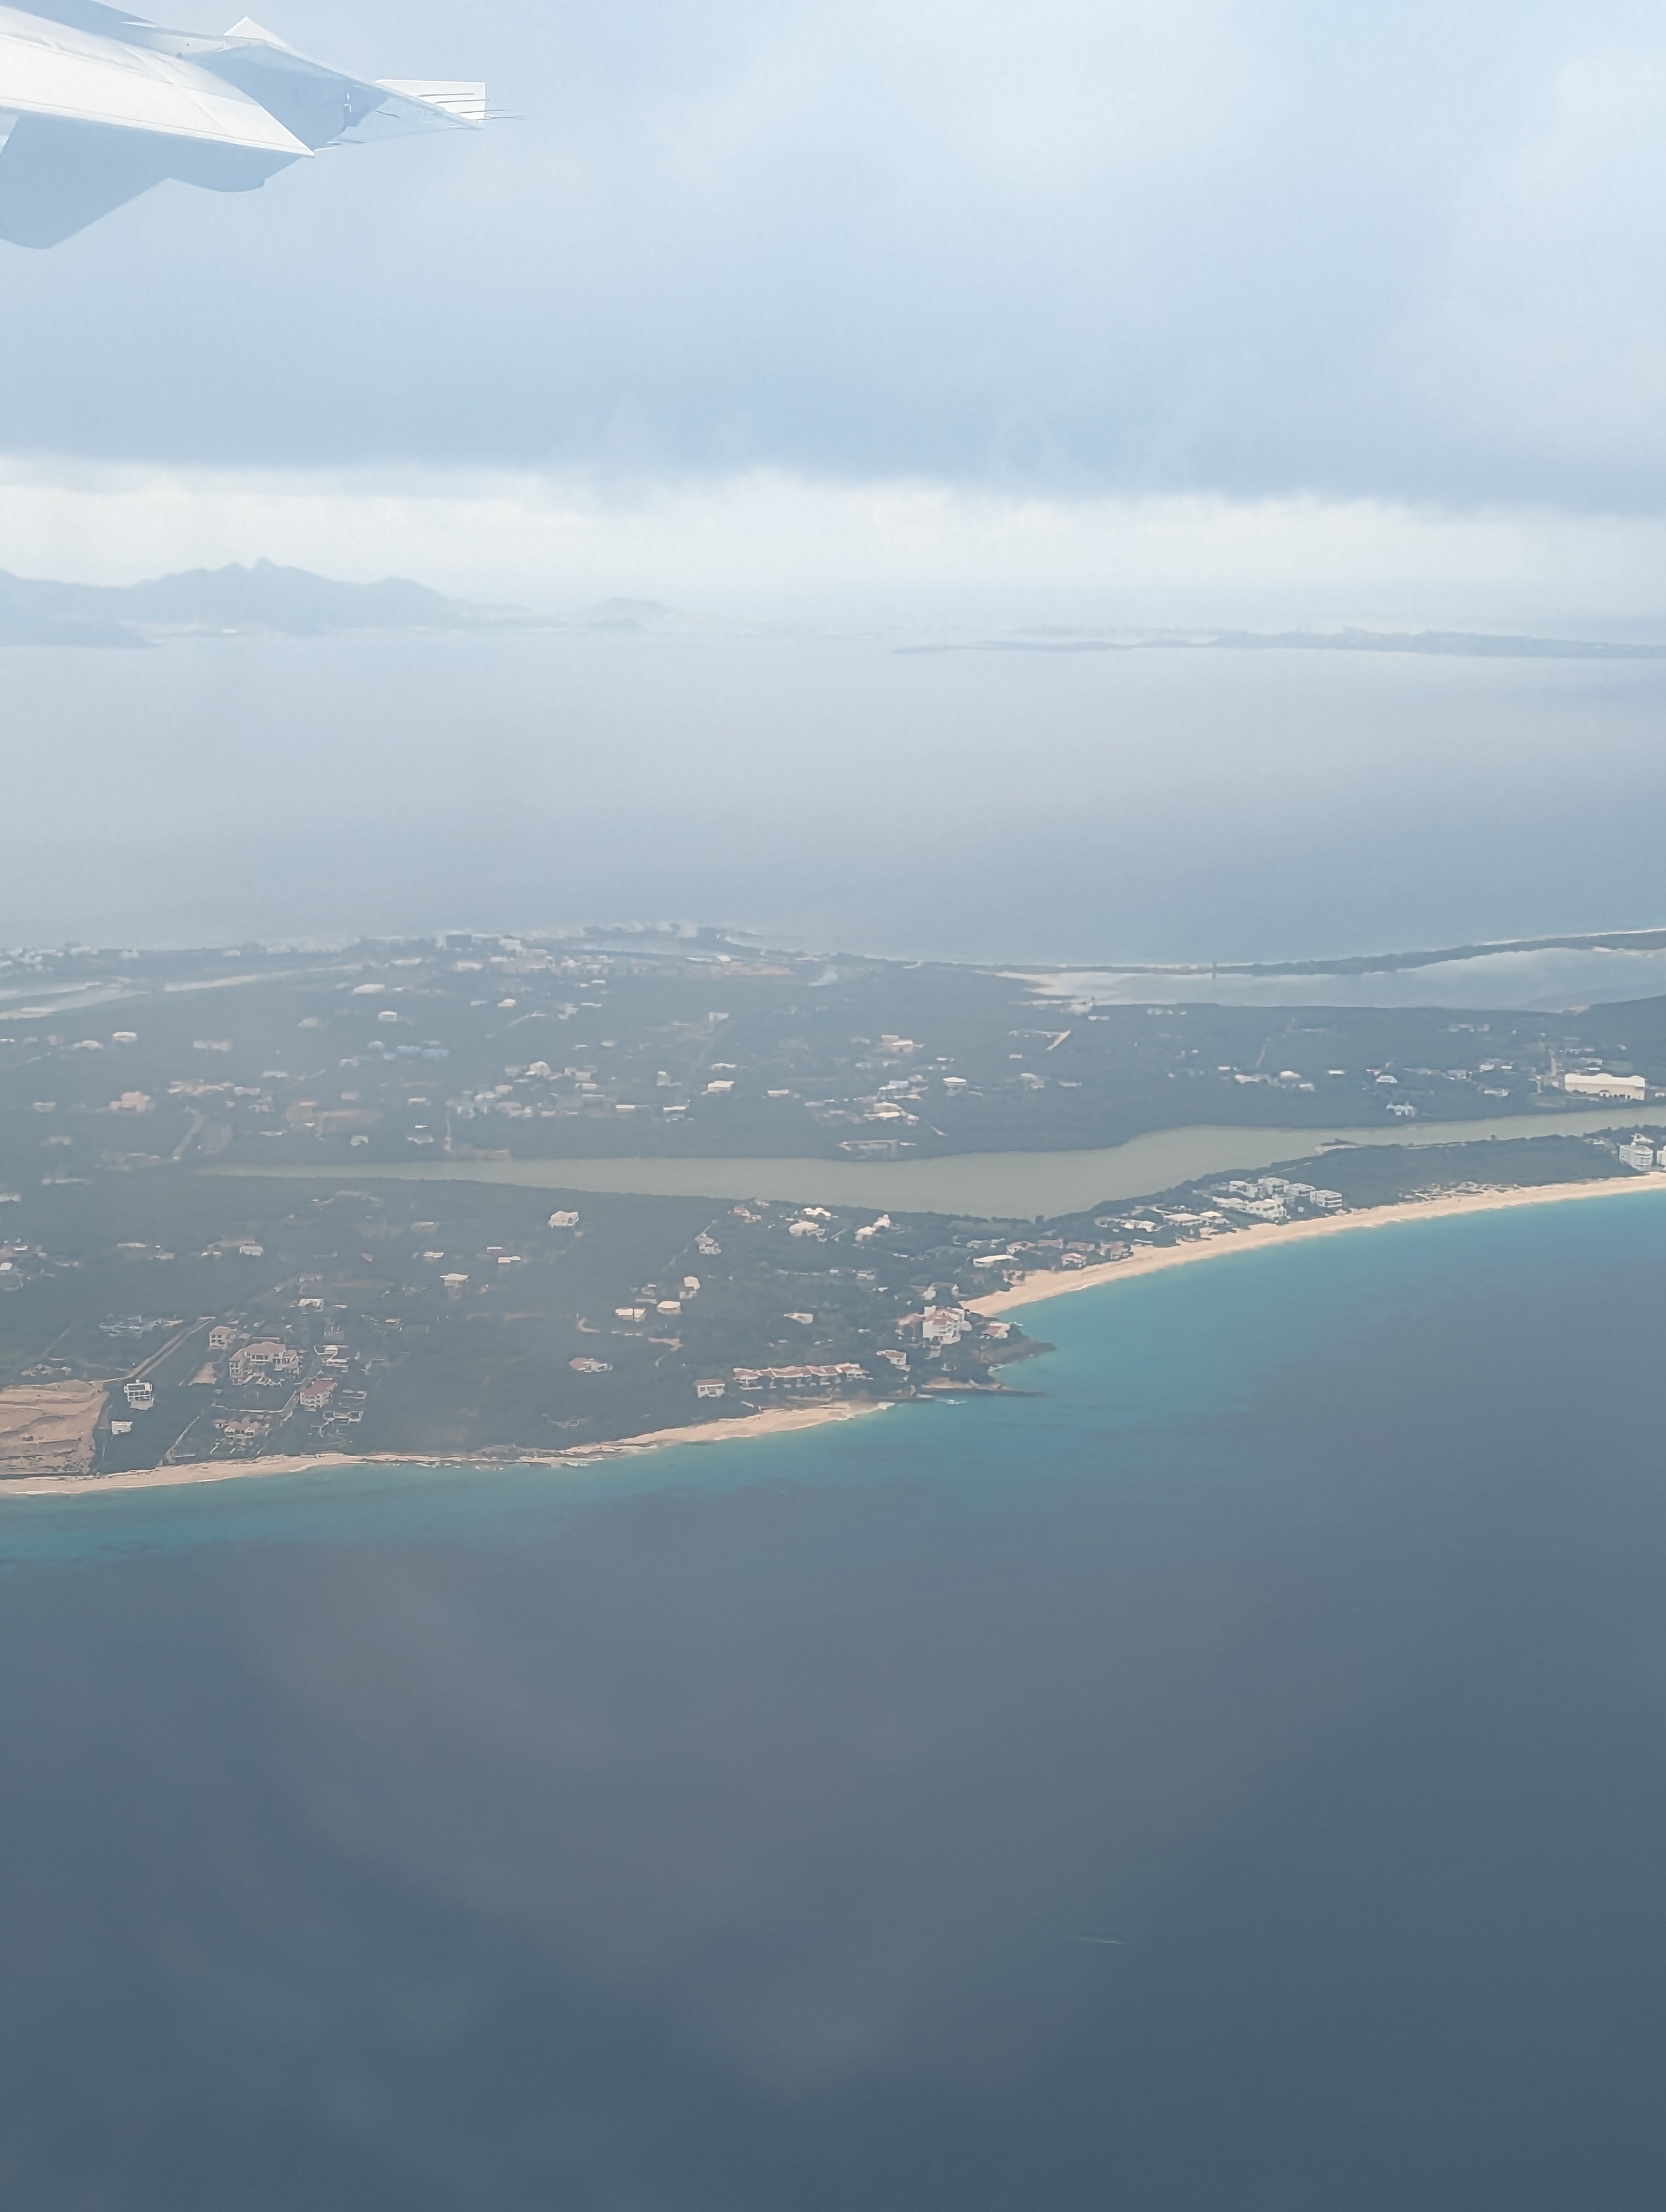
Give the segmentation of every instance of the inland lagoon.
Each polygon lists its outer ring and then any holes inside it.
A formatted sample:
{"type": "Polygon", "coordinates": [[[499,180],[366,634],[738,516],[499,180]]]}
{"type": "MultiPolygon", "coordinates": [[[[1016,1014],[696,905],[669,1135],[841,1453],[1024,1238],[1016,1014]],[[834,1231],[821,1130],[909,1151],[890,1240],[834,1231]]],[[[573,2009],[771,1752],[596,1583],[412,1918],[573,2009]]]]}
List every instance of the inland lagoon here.
{"type": "Polygon", "coordinates": [[[276,1176],[299,1180],[462,1181],[561,1192],[854,1205],[984,1218],[1030,1218],[1065,1215],[1099,1203],[1141,1197],[1209,1175],[1252,1173],[1342,1145],[1432,1146],[1556,1135],[1584,1135],[1627,1126],[1624,1102],[1600,1108],[1447,1121],[1313,1128],[1203,1125],[1152,1131],[1104,1149],[951,1154],[922,1160],[870,1161],[765,1158],[447,1158],[430,1162],[352,1163],[350,1168],[238,1166],[203,1170],[210,1176],[276,1176]]]}

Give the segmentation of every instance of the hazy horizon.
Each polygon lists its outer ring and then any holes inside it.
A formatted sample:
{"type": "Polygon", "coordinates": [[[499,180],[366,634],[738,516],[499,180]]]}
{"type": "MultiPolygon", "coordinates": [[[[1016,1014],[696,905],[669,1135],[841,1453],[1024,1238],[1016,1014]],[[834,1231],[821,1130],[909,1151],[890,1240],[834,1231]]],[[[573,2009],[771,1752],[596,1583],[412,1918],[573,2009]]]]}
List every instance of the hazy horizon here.
{"type": "MultiPolygon", "coordinates": [[[[1648,622],[1666,586],[1666,447],[1653,395],[1663,327],[1651,266],[1663,189],[1661,27],[1625,0],[1452,13],[1421,1],[1377,23],[1297,0],[1267,12],[1225,0],[1043,0],[1026,12],[860,4],[822,18],[751,0],[719,0],[696,17],[659,0],[619,21],[515,0],[468,15],[434,0],[282,0],[273,32],[351,70],[484,77],[502,120],[483,132],[325,152],[246,194],[163,185],[46,253],[3,247],[12,311],[0,456],[0,568],[106,583],[262,556],[356,580],[405,574],[454,595],[561,608],[628,593],[737,616],[947,622],[1400,622],[1476,628],[1648,622]]],[[[179,0],[170,20],[219,31],[203,0],[179,0]]]]}
{"type": "MultiPolygon", "coordinates": [[[[1309,0],[1252,11],[1236,0],[1043,0],[1029,11],[859,4],[828,17],[741,0],[690,14],[661,0],[619,20],[518,0],[468,15],[434,0],[281,0],[273,33],[362,76],[484,77],[497,123],[301,161],[249,194],[161,185],[47,252],[3,247],[11,310],[0,447],[0,569],[106,586],[264,558],[356,583],[400,575],[456,598],[557,614],[629,596],[686,611],[711,636],[170,644],[164,653],[7,658],[9,803],[0,825],[0,939],[173,940],[563,924],[628,913],[689,915],[792,939],[994,960],[1272,958],[1657,922],[1659,686],[1647,668],[1265,662],[890,653],[903,636],[962,641],[1020,628],[1424,629],[1652,641],[1666,603],[1666,444],[1654,395],[1666,330],[1651,266],[1665,183],[1666,33],[1625,0],[1345,19],[1309,0]]],[[[218,30],[203,0],[179,0],[183,28],[218,30]]]]}
{"type": "Polygon", "coordinates": [[[1660,923],[1654,815],[1666,791],[1658,736],[1666,669],[1652,662],[1510,661],[1322,653],[907,654],[873,638],[585,634],[178,641],[155,652],[13,652],[9,726],[39,731],[27,781],[0,825],[0,943],[179,943],[557,927],[629,916],[694,918],[794,941],[922,957],[1068,963],[1303,958],[1660,923]]]}

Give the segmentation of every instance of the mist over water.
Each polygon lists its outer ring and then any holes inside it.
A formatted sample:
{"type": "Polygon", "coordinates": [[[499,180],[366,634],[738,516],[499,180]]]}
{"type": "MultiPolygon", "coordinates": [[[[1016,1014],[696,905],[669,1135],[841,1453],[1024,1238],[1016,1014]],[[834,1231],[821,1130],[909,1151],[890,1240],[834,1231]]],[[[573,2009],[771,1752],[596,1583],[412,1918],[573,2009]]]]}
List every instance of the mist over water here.
{"type": "Polygon", "coordinates": [[[0,1975],[0,2184],[9,2201],[148,2212],[627,2204],[678,2212],[1006,2212],[1015,2204],[1312,2212],[1426,2203],[1514,2212],[1651,2206],[1666,2138],[1657,2089],[1666,1925],[1654,1840],[1666,1815],[1666,1655],[1657,1598],[1666,1530],[1654,1404],[1666,1205],[1647,1200],[1384,1230],[1059,1300],[1035,1316],[1059,1348],[1028,1372],[1044,1399],[907,1409],[832,1431],[602,1468],[568,1489],[543,1472],[317,1478],[9,1510],[0,1638],[1,1879],[14,1899],[0,1975]]]}
{"type": "Polygon", "coordinates": [[[878,635],[185,641],[151,652],[13,651],[5,656],[9,750],[18,770],[0,826],[0,942],[205,942],[689,917],[756,928],[780,942],[936,957],[1062,961],[1298,957],[1661,921],[1657,824],[1666,794],[1666,669],[1653,664],[1506,662],[1310,653],[903,654],[878,635]]]}

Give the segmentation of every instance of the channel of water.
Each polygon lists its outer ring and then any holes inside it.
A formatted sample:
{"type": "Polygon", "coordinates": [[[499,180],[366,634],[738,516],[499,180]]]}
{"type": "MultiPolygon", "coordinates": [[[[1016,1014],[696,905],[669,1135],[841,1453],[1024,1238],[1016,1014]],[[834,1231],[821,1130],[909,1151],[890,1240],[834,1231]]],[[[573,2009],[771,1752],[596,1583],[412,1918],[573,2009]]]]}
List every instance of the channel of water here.
{"type": "Polygon", "coordinates": [[[1607,1107],[1572,1112],[1371,1127],[1304,1128],[1201,1126],[1143,1133],[1116,1146],[1095,1150],[964,1154],[912,1161],[855,1163],[804,1158],[470,1160],[353,1164],[350,1170],[294,1167],[209,1169],[206,1173],[332,1180],[468,1181],[562,1192],[821,1203],[988,1218],[1029,1218],[1070,1214],[1097,1204],[1148,1195],[1210,1174],[1256,1172],[1338,1146],[1393,1144],[1415,1147],[1631,1128],[1633,1121],[1607,1107]]]}

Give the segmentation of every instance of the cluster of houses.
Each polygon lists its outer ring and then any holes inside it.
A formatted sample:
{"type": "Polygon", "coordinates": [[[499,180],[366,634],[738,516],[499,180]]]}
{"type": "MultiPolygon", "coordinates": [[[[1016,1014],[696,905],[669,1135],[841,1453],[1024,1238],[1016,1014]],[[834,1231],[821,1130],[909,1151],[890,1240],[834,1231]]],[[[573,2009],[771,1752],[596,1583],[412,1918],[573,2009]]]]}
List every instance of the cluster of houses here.
{"type": "Polygon", "coordinates": [[[1218,1207],[1258,1219],[1276,1222],[1290,1218],[1292,1213],[1345,1212],[1347,1201],[1340,1192],[1270,1174],[1253,1180],[1233,1179],[1209,1194],[1218,1207]]]}
{"type": "Polygon", "coordinates": [[[227,1357],[227,1379],[232,1390],[288,1393],[273,1407],[244,1407],[216,1418],[214,1426],[233,1449],[246,1448],[263,1439],[295,1413],[320,1421],[330,1432],[362,1424],[368,1393],[343,1388],[351,1368],[351,1355],[344,1345],[325,1344],[310,1355],[277,1338],[250,1338],[231,1323],[218,1323],[209,1332],[210,1354],[227,1357]]]}
{"type": "Polygon", "coordinates": [[[236,1450],[248,1449],[264,1440],[271,1433],[275,1418],[274,1414],[264,1413],[218,1417],[214,1421],[215,1429],[226,1443],[236,1450]]]}
{"type": "Polygon", "coordinates": [[[971,1313],[961,1304],[928,1304],[921,1312],[903,1316],[896,1326],[905,1343],[916,1340],[922,1348],[949,1348],[970,1334],[1000,1342],[1011,1335],[1012,1324],[971,1313]]]}
{"type": "MultiPolygon", "coordinates": [[[[930,1352],[945,1350],[971,1334],[995,1342],[1010,1338],[1012,1323],[976,1316],[957,1305],[928,1304],[922,1311],[903,1316],[897,1326],[904,1343],[930,1352]]],[[[733,1387],[741,1394],[775,1389],[830,1389],[870,1381],[868,1370],[860,1362],[819,1363],[760,1367],[738,1366],[732,1370],[733,1387]]],[[[702,1399],[721,1399],[729,1388],[725,1377],[706,1377],[696,1381],[696,1392],[702,1399]]],[[[909,1364],[909,1350],[885,1346],[874,1355],[906,1375],[909,1364]]]]}
{"type": "MultiPolygon", "coordinates": [[[[842,1382],[867,1381],[866,1370],[857,1362],[818,1364],[793,1364],[761,1368],[737,1367],[732,1370],[736,1389],[745,1391],[775,1389],[834,1388],[842,1382]]],[[[703,1399],[724,1396],[727,1386],[722,1378],[705,1378],[696,1381],[696,1394],[703,1399]]]]}

